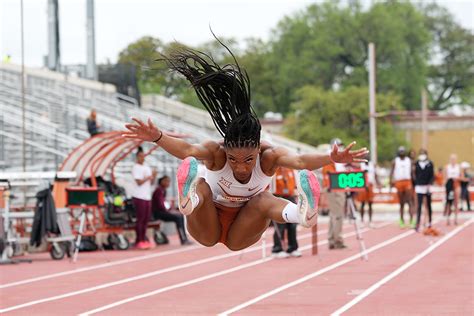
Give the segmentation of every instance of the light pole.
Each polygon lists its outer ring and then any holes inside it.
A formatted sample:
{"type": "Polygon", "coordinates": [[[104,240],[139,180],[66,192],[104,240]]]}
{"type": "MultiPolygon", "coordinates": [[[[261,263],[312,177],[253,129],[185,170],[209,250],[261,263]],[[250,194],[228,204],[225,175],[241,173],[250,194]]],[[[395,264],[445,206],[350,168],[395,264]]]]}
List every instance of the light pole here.
{"type": "Polygon", "coordinates": [[[369,65],[369,122],[370,144],[370,154],[371,160],[374,165],[377,165],[377,149],[376,126],[376,97],[375,74],[376,67],[375,62],[375,47],[373,43],[369,43],[368,47],[369,65]]]}
{"type": "Polygon", "coordinates": [[[24,55],[24,29],[23,6],[23,0],[21,0],[21,93],[22,115],[22,164],[23,172],[26,172],[26,128],[25,123],[26,117],[25,119],[26,114],[25,103],[25,78],[24,55]]]}

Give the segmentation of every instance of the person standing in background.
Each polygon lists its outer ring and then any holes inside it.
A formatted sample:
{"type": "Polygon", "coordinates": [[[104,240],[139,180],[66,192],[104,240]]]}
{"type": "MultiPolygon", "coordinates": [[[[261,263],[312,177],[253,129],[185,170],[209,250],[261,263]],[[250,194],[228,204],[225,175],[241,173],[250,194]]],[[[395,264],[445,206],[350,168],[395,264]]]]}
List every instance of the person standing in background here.
{"type": "Polygon", "coordinates": [[[428,159],[428,154],[426,150],[420,148],[418,159],[415,164],[415,191],[417,195],[417,219],[415,228],[418,233],[421,223],[421,212],[423,204],[423,200],[426,199],[426,204],[428,211],[428,227],[424,230],[424,234],[437,235],[437,233],[432,227],[432,218],[431,195],[430,188],[434,182],[434,166],[431,160],[428,159]]]}
{"type": "Polygon", "coordinates": [[[451,204],[453,204],[455,213],[454,224],[457,225],[457,220],[459,208],[458,207],[458,203],[460,195],[460,181],[463,177],[463,173],[461,168],[457,161],[457,154],[451,154],[449,163],[444,167],[445,173],[446,185],[445,183],[447,197],[447,201],[446,205],[447,209],[445,211],[447,218],[447,225],[450,225],[450,216],[452,211],[451,204]]]}
{"type": "MultiPolygon", "coordinates": [[[[374,185],[380,187],[380,183],[378,177],[376,173],[376,167],[373,162],[369,160],[367,163],[363,162],[360,165],[360,169],[363,171],[367,171],[367,180],[368,184],[365,191],[359,192],[357,195],[357,200],[362,203],[360,209],[362,225],[364,222],[365,203],[369,204],[368,205],[369,227],[373,228],[372,223],[372,217],[373,213],[372,206],[374,198],[374,185]]],[[[370,159],[369,156],[365,158],[370,159]]]]}
{"type": "Polygon", "coordinates": [[[401,146],[398,149],[397,156],[392,163],[392,166],[390,174],[390,188],[394,187],[397,189],[397,193],[399,201],[400,209],[400,217],[399,224],[400,228],[405,228],[404,213],[404,205],[407,204],[410,216],[410,225],[415,229],[415,222],[413,217],[412,202],[412,164],[410,158],[407,157],[405,147],[401,146]]]}
{"type": "MultiPolygon", "coordinates": [[[[293,223],[275,223],[275,231],[273,237],[274,244],[272,250],[272,255],[278,258],[285,258],[290,256],[295,257],[301,257],[302,255],[298,249],[297,234],[297,224],[293,223]],[[287,233],[288,246],[285,252],[282,247],[282,242],[285,238],[285,229],[287,233]]],[[[274,177],[275,184],[274,189],[274,195],[295,203],[296,203],[296,184],[294,171],[291,169],[280,167],[276,169],[274,177]]]]}
{"type": "Polygon", "coordinates": [[[435,172],[435,177],[434,184],[438,186],[443,186],[444,182],[443,168],[441,167],[440,166],[437,170],[436,174],[435,172]]]}
{"type": "Polygon", "coordinates": [[[470,198],[468,187],[472,177],[468,172],[470,165],[468,162],[462,162],[461,165],[462,172],[463,176],[460,180],[461,193],[460,200],[460,210],[463,211],[463,201],[466,201],[467,207],[467,211],[471,211],[470,198]]]}
{"type": "Polygon", "coordinates": [[[146,235],[147,226],[151,216],[151,200],[152,192],[151,187],[155,180],[157,174],[157,170],[152,170],[149,166],[145,164],[145,155],[142,148],[140,146],[136,153],[136,162],[133,167],[132,171],[132,175],[135,181],[136,185],[133,191],[132,198],[133,203],[136,213],[136,224],[135,228],[136,232],[136,240],[135,244],[137,249],[147,249],[151,248],[151,243],[147,240],[146,235]]]}
{"type": "Polygon", "coordinates": [[[409,210],[410,214],[413,214],[413,220],[410,221],[410,227],[415,229],[416,223],[413,222],[416,221],[417,200],[417,198],[415,190],[415,166],[417,159],[416,151],[412,148],[409,152],[408,157],[410,158],[411,164],[411,174],[412,174],[411,178],[412,186],[411,185],[410,203],[409,210]]]}
{"type": "MultiPolygon", "coordinates": [[[[342,230],[345,208],[346,197],[344,192],[331,192],[329,184],[329,173],[341,171],[345,171],[345,164],[333,163],[332,164],[324,166],[322,170],[323,176],[323,184],[327,192],[330,219],[329,223],[328,244],[330,250],[337,249],[343,249],[347,246],[343,243],[342,230]]],[[[335,144],[341,150],[343,146],[342,141],[338,138],[333,138],[330,143],[332,148],[335,144]]]]}

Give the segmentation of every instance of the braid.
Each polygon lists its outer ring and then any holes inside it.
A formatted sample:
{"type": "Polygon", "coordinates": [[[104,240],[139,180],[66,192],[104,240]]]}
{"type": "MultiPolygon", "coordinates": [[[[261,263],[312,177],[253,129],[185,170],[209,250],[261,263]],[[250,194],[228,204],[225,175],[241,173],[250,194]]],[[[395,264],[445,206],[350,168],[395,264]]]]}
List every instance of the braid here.
{"type": "Polygon", "coordinates": [[[218,42],[228,51],[236,64],[227,64],[222,67],[216,63],[211,56],[203,52],[186,48],[180,48],[172,52],[168,57],[164,56],[159,60],[164,60],[168,65],[170,69],[183,75],[192,85],[199,99],[210,115],[218,131],[224,138],[225,147],[257,147],[260,143],[260,135],[261,125],[250,103],[250,81],[247,73],[239,65],[235,57],[228,47],[215,37],[218,42]]]}
{"type": "Polygon", "coordinates": [[[224,145],[229,148],[242,147],[258,147],[260,144],[260,138],[261,126],[259,121],[257,117],[252,113],[247,113],[249,114],[244,114],[238,117],[229,124],[227,131],[224,137],[224,145]]]}

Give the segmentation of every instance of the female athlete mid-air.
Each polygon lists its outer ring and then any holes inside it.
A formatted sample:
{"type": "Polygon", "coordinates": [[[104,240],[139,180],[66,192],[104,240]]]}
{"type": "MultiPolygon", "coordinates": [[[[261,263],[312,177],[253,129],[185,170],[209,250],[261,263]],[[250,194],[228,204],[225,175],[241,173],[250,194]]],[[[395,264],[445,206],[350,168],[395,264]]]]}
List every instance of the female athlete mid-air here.
{"type": "Polygon", "coordinates": [[[261,125],[250,103],[250,82],[247,73],[240,67],[231,51],[221,43],[228,50],[235,63],[220,67],[211,56],[201,52],[182,48],[163,58],[170,69],[184,75],[191,84],[200,100],[210,115],[218,131],[224,137],[222,142],[208,140],[198,144],[190,144],[183,140],[168,136],[148,118],[147,123],[133,117],[133,123],[125,124],[128,131],[123,133],[124,137],[156,143],[171,155],[183,160],[177,171],[179,211],[187,217],[187,227],[190,234],[202,245],[212,246],[219,242],[223,243],[231,250],[241,250],[257,242],[272,220],[281,223],[298,223],[305,227],[311,227],[316,223],[320,190],[318,181],[311,171],[332,163],[348,163],[362,161],[367,152],[366,148],[351,151],[355,141],[342,150],[334,146],[329,155],[310,154],[296,155],[286,149],[261,142],[261,125]],[[284,199],[273,196],[267,189],[278,166],[300,170],[297,175],[298,204],[295,204],[284,199]],[[206,171],[202,179],[198,174],[198,160],[204,164],[206,171]]]}

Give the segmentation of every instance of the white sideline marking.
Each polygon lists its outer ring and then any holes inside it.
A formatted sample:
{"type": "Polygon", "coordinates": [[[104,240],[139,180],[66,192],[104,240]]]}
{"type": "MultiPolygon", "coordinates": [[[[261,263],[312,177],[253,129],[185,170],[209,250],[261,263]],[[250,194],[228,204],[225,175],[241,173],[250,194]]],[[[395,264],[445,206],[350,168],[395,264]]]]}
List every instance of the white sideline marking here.
{"type": "MultiPolygon", "coordinates": [[[[200,245],[195,246],[187,247],[184,249],[178,249],[157,253],[140,256],[131,258],[119,260],[112,262],[105,263],[81,268],[74,270],[67,271],[51,274],[13,282],[0,285],[0,289],[12,287],[35,282],[78,273],[85,272],[98,269],[105,268],[118,265],[130,263],[138,261],[145,260],[168,255],[172,255],[178,253],[190,251],[203,248],[207,248],[200,245]]],[[[253,246],[247,249],[249,250],[256,251],[262,248],[259,246],[253,246]]],[[[312,236],[310,232],[299,237],[298,239],[303,239],[312,236]]],[[[327,232],[327,230],[323,230],[317,233],[322,234],[327,232]]]]}
{"type": "MultiPolygon", "coordinates": [[[[360,258],[360,253],[356,253],[358,254],[353,255],[324,268],[296,280],[274,289],[266,293],[245,302],[221,313],[217,316],[225,316],[238,311],[242,309],[258,302],[264,299],[274,295],[287,289],[295,286],[307,281],[320,275],[335,269],[350,262],[360,258]]],[[[414,234],[414,230],[409,230],[390,239],[376,245],[366,250],[366,254],[367,254],[391,244],[410,235],[414,234]]]]}
{"type": "MultiPolygon", "coordinates": [[[[7,312],[43,303],[62,299],[110,287],[158,275],[190,267],[201,264],[223,259],[234,256],[238,256],[244,253],[261,250],[261,246],[254,246],[244,250],[211,257],[204,259],[159,270],[112,282],[106,283],[100,285],[58,295],[32,301],[2,309],[0,309],[0,313],[7,312]]],[[[312,236],[312,232],[298,237],[299,240],[312,236]]],[[[312,248],[312,244],[299,248],[303,250],[312,248]]],[[[357,232],[354,232],[343,235],[345,237],[353,236],[357,232]]],[[[378,228],[390,225],[392,223],[382,223],[378,228]]],[[[323,230],[317,233],[318,235],[326,233],[328,230],[323,230]]],[[[322,245],[327,243],[327,241],[318,242],[318,245],[322,245]]],[[[367,228],[360,232],[365,232],[371,230],[367,228]]],[[[267,248],[272,247],[269,244],[267,248]]]]}
{"type": "Polygon", "coordinates": [[[0,285],[0,289],[21,285],[35,282],[58,277],[89,271],[118,265],[125,264],[148,259],[179,253],[194,250],[203,247],[198,245],[196,246],[187,247],[184,249],[177,249],[158,253],[129,258],[115,261],[81,268],[74,270],[67,271],[51,274],[33,278],[13,282],[0,285]]]}
{"type": "MultiPolygon", "coordinates": [[[[144,298],[168,291],[174,289],[186,286],[193,284],[226,274],[246,268],[248,264],[247,265],[243,265],[216,273],[201,277],[197,278],[170,286],[162,288],[149,292],[139,295],[131,297],[94,309],[80,314],[79,316],[84,316],[94,314],[111,308],[144,298]]],[[[270,257],[271,258],[262,259],[252,262],[251,265],[255,265],[263,263],[274,259],[270,257]]],[[[356,235],[356,232],[351,232],[343,235],[343,237],[347,237],[356,235]]],[[[307,250],[312,248],[311,244],[301,248],[301,250],[307,250]]],[[[327,240],[317,243],[320,245],[326,244],[329,242],[327,240]]],[[[361,230],[362,233],[370,229],[361,230]]],[[[359,253],[356,257],[360,257],[359,253]]],[[[390,226],[390,223],[385,224],[390,226]]]]}
{"type": "MultiPolygon", "coordinates": [[[[0,313],[12,311],[34,305],[66,298],[114,286],[162,274],[178,270],[183,269],[218,260],[241,255],[241,254],[260,250],[261,246],[253,246],[238,252],[233,252],[211,257],[188,263],[178,265],[131,277],[117,281],[106,283],[92,287],[87,288],[58,295],[32,301],[16,305],[2,309],[0,309],[0,313]]],[[[309,233],[299,237],[298,239],[301,240],[312,235],[309,233]]],[[[323,234],[327,232],[327,230],[323,230],[317,233],[319,234],[323,234]]],[[[311,245],[300,248],[303,249],[308,249],[313,246],[311,245]]],[[[355,234],[355,232],[347,234],[349,235],[355,234]]],[[[267,248],[272,246],[268,245],[267,248]]]]}
{"type": "Polygon", "coordinates": [[[107,305],[98,308],[84,313],[79,314],[79,316],[84,316],[93,314],[121,305],[140,299],[144,298],[164,292],[181,287],[190,285],[213,278],[230,273],[250,267],[256,265],[269,261],[273,259],[271,256],[267,258],[255,261],[229,269],[221,271],[216,273],[210,274],[197,278],[188,281],[165,287],[158,289],[154,291],[145,293],[137,296],[132,297],[107,305]]]}
{"type": "Polygon", "coordinates": [[[469,225],[474,221],[474,219],[471,219],[455,229],[437,241],[429,247],[419,254],[379,281],[375,283],[370,287],[346,304],[331,314],[331,316],[338,316],[345,312],[361,301],[367,297],[379,288],[403,272],[429,254],[434,250],[453,237],[469,225]]]}

